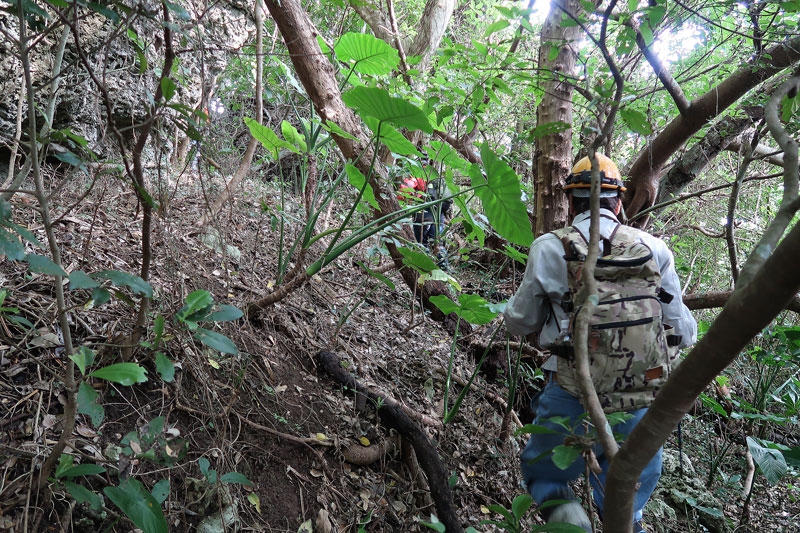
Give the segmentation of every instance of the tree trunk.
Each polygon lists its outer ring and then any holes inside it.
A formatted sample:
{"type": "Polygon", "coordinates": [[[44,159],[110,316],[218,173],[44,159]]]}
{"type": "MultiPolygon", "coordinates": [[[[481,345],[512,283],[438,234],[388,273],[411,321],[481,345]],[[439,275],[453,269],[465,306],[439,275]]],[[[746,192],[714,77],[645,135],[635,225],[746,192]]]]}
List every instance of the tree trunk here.
{"type": "Polygon", "coordinates": [[[732,117],[724,118],[710,128],[706,136],[680,157],[660,181],[656,204],[666,201],[681,194],[685,187],[704,171],[706,167],[721,151],[726,150],[731,143],[753,123],[749,117],[732,117]]]}
{"type": "MultiPolygon", "coordinates": [[[[391,189],[387,187],[386,170],[381,164],[370,169],[374,150],[363,130],[360,121],[343,102],[333,66],[322,52],[317,41],[314,26],[297,0],[265,0],[267,7],[283,37],[297,74],[322,122],[331,121],[359,140],[355,141],[332,133],[333,138],[346,160],[350,160],[369,180],[379,207],[372,215],[377,219],[399,210],[400,206],[391,189]]],[[[428,300],[432,295],[447,294],[447,288],[441,281],[427,281],[418,293],[421,294],[423,305],[428,309],[435,320],[444,320],[445,315],[428,300]]],[[[417,272],[402,264],[403,257],[393,242],[388,242],[387,247],[405,282],[413,291],[418,279],[417,272]]],[[[415,239],[410,228],[405,225],[400,231],[402,237],[411,242],[415,239]]]]}
{"type": "Polygon", "coordinates": [[[759,55],[732,74],[717,86],[690,103],[689,114],[677,116],[638,154],[629,172],[630,180],[626,194],[626,213],[629,218],[654,203],[662,168],[672,155],[693,135],[712,119],[719,115],[754,87],[800,60],[800,37],[795,37],[782,44],[773,47],[764,54],[771,59],[765,62],[764,56],[759,55]]]}
{"type": "MultiPolygon", "coordinates": [[[[581,35],[581,29],[576,26],[564,27],[560,25],[564,9],[577,16],[582,10],[579,0],[554,0],[541,32],[541,45],[539,49],[538,71],[551,73],[541,84],[543,95],[537,110],[537,126],[560,121],[569,124],[573,123],[572,108],[573,85],[565,81],[560,75],[573,75],[576,63],[576,54],[572,45],[581,35]],[[554,60],[550,61],[550,47],[558,47],[559,51],[554,60]]],[[[568,208],[567,199],[562,189],[572,166],[572,128],[537,139],[534,157],[534,167],[536,227],[534,233],[537,237],[550,231],[567,226],[568,208]]]]}
{"type": "Polygon", "coordinates": [[[640,473],[675,428],[686,412],[694,405],[694,401],[712,380],[734,360],[748,342],[788,305],[800,289],[800,272],[796,267],[796,260],[800,255],[800,225],[795,225],[749,283],[732,294],[725,307],[710,328],[667,382],[646,414],[625,442],[609,468],[605,493],[605,531],[627,531],[631,523],[633,496],[640,473]]]}
{"type": "MultiPolygon", "coordinates": [[[[456,5],[455,0],[428,0],[417,26],[417,32],[413,39],[404,38],[400,37],[399,41],[406,54],[413,56],[421,56],[421,60],[414,67],[421,72],[426,69],[446,30],[456,5]]],[[[368,25],[375,36],[383,40],[392,46],[397,48],[391,29],[392,25],[382,10],[375,6],[380,4],[373,4],[359,0],[349,0],[350,5],[368,25]]]]}

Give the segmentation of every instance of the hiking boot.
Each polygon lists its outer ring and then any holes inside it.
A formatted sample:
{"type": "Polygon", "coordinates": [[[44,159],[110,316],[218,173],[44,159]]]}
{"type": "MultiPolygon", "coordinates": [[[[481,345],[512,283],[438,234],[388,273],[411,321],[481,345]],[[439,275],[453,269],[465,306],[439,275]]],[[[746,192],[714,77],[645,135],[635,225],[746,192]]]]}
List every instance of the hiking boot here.
{"type": "Polygon", "coordinates": [[[586,513],[581,505],[576,501],[554,506],[547,516],[547,523],[565,523],[575,525],[581,527],[588,532],[592,531],[591,523],[586,513]]]}

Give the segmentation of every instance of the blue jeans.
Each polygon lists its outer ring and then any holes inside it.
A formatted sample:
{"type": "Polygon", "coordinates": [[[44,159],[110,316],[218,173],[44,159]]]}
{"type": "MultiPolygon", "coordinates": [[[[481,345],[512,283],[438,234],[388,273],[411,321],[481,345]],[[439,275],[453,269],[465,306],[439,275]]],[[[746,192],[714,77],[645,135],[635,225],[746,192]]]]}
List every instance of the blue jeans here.
{"type": "MultiPolygon", "coordinates": [[[[534,424],[544,426],[559,432],[559,434],[532,434],[521,456],[521,464],[524,482],[533,499],[540,505],[558,493],[557,499],[564,499],[564,494],[575,495],[567,483],[580,477],[585,471],[585,461],[580,457],[564,471],[553,465],[551,450],[564,442],[564,437],[570,435],[564,428],[544,419],[558,416],[570,418],[569,424],[574,427],[578,419],[585,411],[579,400],[561,388],[557,382],[549,381],[541,392],[531,402],[532,409],[535,414],[534,424]],[[543,454],[542,459],[534,460],[543,454]]],[[[658,453],[654,456],[642,472],[634,499],[634,520],[641,520],[643,509],[661,476],[662,452],[660,448],[658,453]]],[[[594,499],[601,514],[603,510],[605,481],[609,465],[601,446],[598,442],[593,448],[603,473],[596,477],[592,474],[591,481],[594,491],[594,499]]],[[[612,428],[614,432],[627,437],[648,409],[640,409],[629,413],[633,418],[612,428]]],[[[575,430],[576,434],[584,434],[584,423],[575,430]]]]}

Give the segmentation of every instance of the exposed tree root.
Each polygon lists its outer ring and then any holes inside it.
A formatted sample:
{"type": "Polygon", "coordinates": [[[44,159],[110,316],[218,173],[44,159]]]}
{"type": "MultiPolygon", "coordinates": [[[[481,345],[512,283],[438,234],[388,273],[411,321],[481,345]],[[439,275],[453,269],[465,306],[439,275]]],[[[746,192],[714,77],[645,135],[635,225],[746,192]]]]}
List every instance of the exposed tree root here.
{"type": "Polygon", "coordinates": [[[365,386],[356,381],[342,366],[338,356],[331,352],[322,351],[317,355],[321,369],[337,382],[358,394],[362,394],[380,405],[378,413],[384,423],[398,431],[413,447],[422,470],[426,473],[432,498],[435,504],[438,518],[445,526],[449,533],[462,533],[463,529],[455,509],[451,492],[447,483],[447,474],[435,448],[425,432],[409,418],[405,412],[396,402],[392,402],[372,392],[365,386]]]}
{"type": "Polygon", "coordinates": [[[366,447],[358,443],[351,444],[342,448],[342,455],[346,462],[358,466],[366,466],[375,463],[385,456],[397,447],[396,439],[386,439],[378,445],[374,443],[366,447]]]}

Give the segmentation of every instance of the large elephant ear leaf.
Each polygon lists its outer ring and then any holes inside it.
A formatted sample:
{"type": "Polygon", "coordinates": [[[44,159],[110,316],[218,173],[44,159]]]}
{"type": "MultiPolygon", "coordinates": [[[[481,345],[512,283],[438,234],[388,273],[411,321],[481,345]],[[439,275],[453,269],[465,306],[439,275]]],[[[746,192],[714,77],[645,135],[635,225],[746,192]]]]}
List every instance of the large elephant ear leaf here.
{"type": "Polygon", "coordinates": [[[530,246],[534,237],[531,229],[526,207],[522,201],[518,177],[508,164],[497,157],[495,153],[484,144],[481,150],[481,155],[485,172],[485,176],[479,166],[474,164],[470,167],[469,172],[476,194],[480,199],[486,216],[493,227],[500,235],[513,243],[524,246],[530,246]]]}
{"type": "Polygon", "coordinates": [[[368,75],[386,75],[396,68],[399,62],[399,53],[386,42],[371,35],[351,32],[342,36],[334,47],[334,51],[339,59],[347,63],[354,62],[353,68],[357,72],[368,75]]]}
{"type": "MultiPolygon", "coordinates": [[[[384,124],[380,126],[380,142],[386,146],[392,152],[402,155],[420,155],[413,143],[409,141],[396,129],[392,125],[384,124]]],[[[365,123],[375,135],[378,133],[378,128],[380,121],[370,116],[365,116],[363,119],[365,123]]]]}
{"type": "Polygon", "coordinates": [[[386,122],[412,131],[420,130],[426,133],[432,133],[433,129],[428,118],[422,110],[409,102],[400,98],[393,97],[384,89],[365,87],[356,87],[343,95],[344,102],[350,107],[355,109],[363,116],[372,116],[382,122],[386,122]]]}

